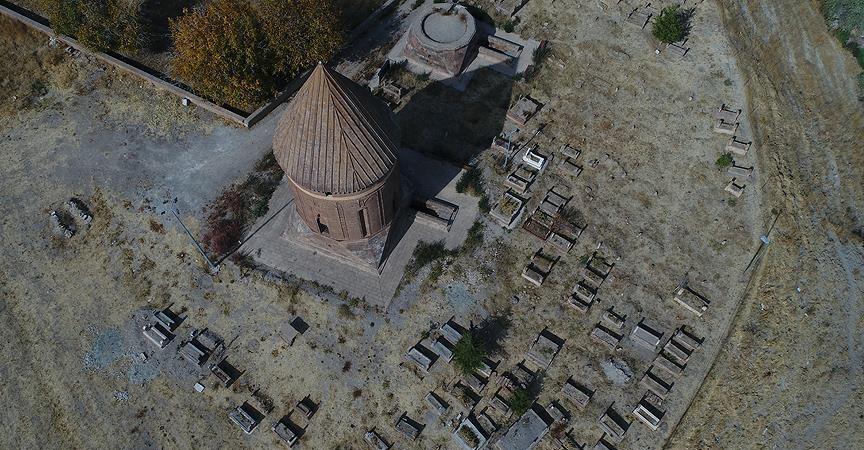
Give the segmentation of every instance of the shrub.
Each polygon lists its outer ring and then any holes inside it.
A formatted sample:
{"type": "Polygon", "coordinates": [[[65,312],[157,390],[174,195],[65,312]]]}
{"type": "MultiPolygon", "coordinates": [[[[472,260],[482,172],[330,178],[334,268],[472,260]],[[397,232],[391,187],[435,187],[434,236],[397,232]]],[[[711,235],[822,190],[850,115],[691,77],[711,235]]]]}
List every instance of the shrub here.
{"type": "Polygon", "coordinates": [[[672,43],[680,41],[686,37],[687,30],[686,18],[684,14],[677,5],[671,5],[664,8],[656,19],[653,26],[653,35],[659,40],[664,43],[672,43]]]}
{"type": "Polygon", "coordinates": [[[209,251],[216,255],[224,255],[233,250],[241,239],[246,228],[251,222],[267,213],[270,198],[284,175],[281,169],[275,162],[275,158],[270,153],[256,163],[254,172],[249,175],[242,183],[235,183],[223,191],[218,198],[207,206],[206,231],[201,240],[209,251]]]}
{"type": "Polygon", "coordinates": [[[405,272],[405,276],[409,279],[416,275],[421,269],[427,265],[447,257],[450,253],[446,248],[442,239],[431,243],[427,242],[420,242],[415,249],[411,260],[406,267],[405,272]]]}
{"type": "Polygon", "coordinates": [[[484,240],[484,232],[483,234],[484,226],[480,220],[476,220],[468,232],[467,236],[460,250],[465,253],[470,254],[482,245],[484,240]]]}
{"type": "Polygon", "coordinates": [[[86,47],[99,51],[119,50],[124,52],[133,53],[141,48],[144,34],[142,25],[141,0],[45,0],[43,4],[52,28],[58,33],[74,37],[86,47]]]}
{"type": "Polygon", "coordinates": [[[484,191],[484,182],[482,172],[479,168],[474,167],[462,174],[455,187],[456,191],[460,193],[466,193],[477,196],[481,196],[484,191]]]}
{"type": "Polygon", "coordinates": [[[724,153],[717,159],[715,163],[717,167],[721,168],[725,168],[730,166],[734,163],[734,159],[730,153],[724,153]]]}
{"type": "Polygon", "coordinates": [[[530,393],[527,389],[517,389],[513,394],[509,400],[508,403],[515,415],[519,416],[526,412],[531,406],[534,400],[530,393]]]}
{"type": "Polygon", "coordinates": [[[464,374],[468,374],[472,373],[478,369],[482,363],[485,356],[485,351],[480,344],[469,334],[465,334],[457,343],[453,352],[453,361],[457,368],[464,374]]]}

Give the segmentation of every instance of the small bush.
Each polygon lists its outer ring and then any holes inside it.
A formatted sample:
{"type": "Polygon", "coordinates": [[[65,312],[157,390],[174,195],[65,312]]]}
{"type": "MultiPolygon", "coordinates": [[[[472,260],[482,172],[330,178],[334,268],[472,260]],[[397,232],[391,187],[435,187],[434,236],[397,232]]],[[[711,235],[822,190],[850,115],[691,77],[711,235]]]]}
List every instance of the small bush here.
{"type": "Polygon", "coordinates": [[[409,279],[414,277],[424,267],[432,263],[440,260],[450,255],[450,253],[446,248],[442,239],[431,243],[427,242],[420,242],[415,249],[411,260],[405,270],[405,276],[409,279]]]}
{"type": "Polygon", "coordinates": [[[514,31],[516,26],[518,25],[520,21],[520,17],[514,17],[514,18],[506,20],[501,26],[502,30],[509,33],[514,31]]]}
{"type": "Polygon", "coordinates": [[[481,221],[477,220],[468,231],[467,237],[460,250],[466,254],[470,254],[472,253],[483,244],[484,238],[484,226],[481,221]]]}
{"type": "Polygon", "coordinates": [[[216,255],[224,255],[233,250],[239,243],[247,226],[268,212],[270,199],[283,176],[283,172],[276,162],[271,152],[256,163],[255,170],[241,183],[234,184],[222,192],[220,196],[207,207],[206,228],[202,241],[209,251],[216,255]]]}
{"type": "Polygon", "coordinates": [[[457,192],[462,193],[467,193],[476,196],[481,196],[484,192],[484,182],[482,172],[479,168],[474,167],[462,174],[455,187],[457,192]]]}
{"type": "Polygon", "coordinates": [[[667,44],[681,41],[686,37],[687,29],[686,18],[683,12],[677,5],[664,7],[656,19],[653,26],[653,35],[662,42],[667,44]]]}
{"type": "Polygon", "coordinates": [[[467,334],[459,340],[454,349],[453,356],[454,365],[464,374],[469,374],[475,372],[481,365],[485,356],[485,351],[480,344],[469,334],[467,334]]]}
{"type": "Polygon", "coordinates": [[[508,402],[509,405],[515,415],[520,416],[530,408],[534,401],[530,393],[527,389],[517,389],[510,398],[508,402]]]}
{"type": "Polygon", "coordinates": [[[734,163],[734,159],[730,153],[724,153],[717,159],[715,163],[718,168],[726,168],[730,166],[734,163]]]}

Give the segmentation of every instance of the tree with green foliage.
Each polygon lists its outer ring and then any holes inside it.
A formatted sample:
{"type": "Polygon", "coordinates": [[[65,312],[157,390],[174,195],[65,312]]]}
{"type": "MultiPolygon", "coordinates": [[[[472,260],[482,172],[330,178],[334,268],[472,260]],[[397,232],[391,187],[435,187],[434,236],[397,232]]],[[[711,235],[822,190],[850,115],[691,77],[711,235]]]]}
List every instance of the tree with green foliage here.
{"type": "Polygon", "coordinates": [[[730,153],[724,153],[717,159],[715,163],[718,168],[726,168],[730,166],[734,163],[734,159],[730,153]]]}
{"type": "Polygon", "coordinates": [[[662,42],[667,44],[681,41],[686,37],[687,29],[686,19],[682,10],[676,5],[664,7],[655,21],[653,27],[653,35],[662,42]]]}
{"type": "Polygon", "coordinates": [[[469,374],[475,372],[481,365],[485,356],[485,351],[479,342],[473,338],[470,334],[465,334],[457,343],[453,352],[453,361],[457,368],[464,374],[469,374]]]}
{"type": "Polygon", "coordinates": [[[141,8],[142,0],[45,0],[43,5],[51,25],[55,32],[73,37],[90,49],[101,51],[120,51],[128,53],[137,52],[143,44],[143,32],[141,8]]]}
{"type": "Polygon", "coordinates": [[[513,393],[508,402],[509,407],[511,408],[515,415],[520,416],[530,408],[534,401],[534,399],[527,389],[519,388],[513,393]]]}
{"type": "Polygon", "coordinates": [[[262,100],[276,92],[276,80],[272,52],[255,8],[247,0],[213,0],[200,9],[188,10],[183,16],[169,20],[175,49],[174,67],[178,75],[198,93],[217,102],[249,111],[254,110],[262,100]]]}

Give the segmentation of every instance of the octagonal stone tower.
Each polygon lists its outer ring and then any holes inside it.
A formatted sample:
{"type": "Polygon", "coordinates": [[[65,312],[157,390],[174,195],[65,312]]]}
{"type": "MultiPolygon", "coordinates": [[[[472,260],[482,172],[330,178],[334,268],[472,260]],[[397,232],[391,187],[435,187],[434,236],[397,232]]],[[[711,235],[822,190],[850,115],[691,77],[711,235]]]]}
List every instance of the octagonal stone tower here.
{"type": "Polygon", "coordinates": [[[400,133],[389,109],[366,89],[320,63],[311,73],[283,114],[277,127],[273,143],[274,155],[285,173],[293,191],[297,213],[312,233],[340,242],[353,252],[376,253],[380,257],[389,227],[397,213],[400,199],[400,179],[398,159],[400,133]]]}
{"type": "Polygon", "coordinates": [[[419,14],[417,19],[410,25],[404,54],[406,58],[430,67],[449,76],[457,76],[466,68],[475,55],[478,44],[476,22],[474,18],[464,6],[445,4],[432,4],[419,14]]]}

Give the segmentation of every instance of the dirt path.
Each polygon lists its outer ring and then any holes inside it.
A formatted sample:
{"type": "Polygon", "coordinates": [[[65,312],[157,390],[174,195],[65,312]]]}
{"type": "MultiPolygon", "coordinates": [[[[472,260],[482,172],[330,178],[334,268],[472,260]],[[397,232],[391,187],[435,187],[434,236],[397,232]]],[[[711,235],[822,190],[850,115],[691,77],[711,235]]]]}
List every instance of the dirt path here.
{"type": "MultiPolygon", "coordinates": [[[[860,234],[864,215],[864,153],[861,149],[864,123],[854,79],[857,69],[854,61],[828,32],[815,1],[739,0],[723,4],[724,21],[744,73],[757,155],[765,181],[764,194],[774,209],[783,211],[761,270],[733,325],[731,335],[715,366],[669,444],[669,448],[811,448],[818,445],[828,448],[863,448],[864,390],[862,315],[864,308],[864,243],[860,234]]],[[[763,211],[766,223],[772,211],[763,211]]]]}

